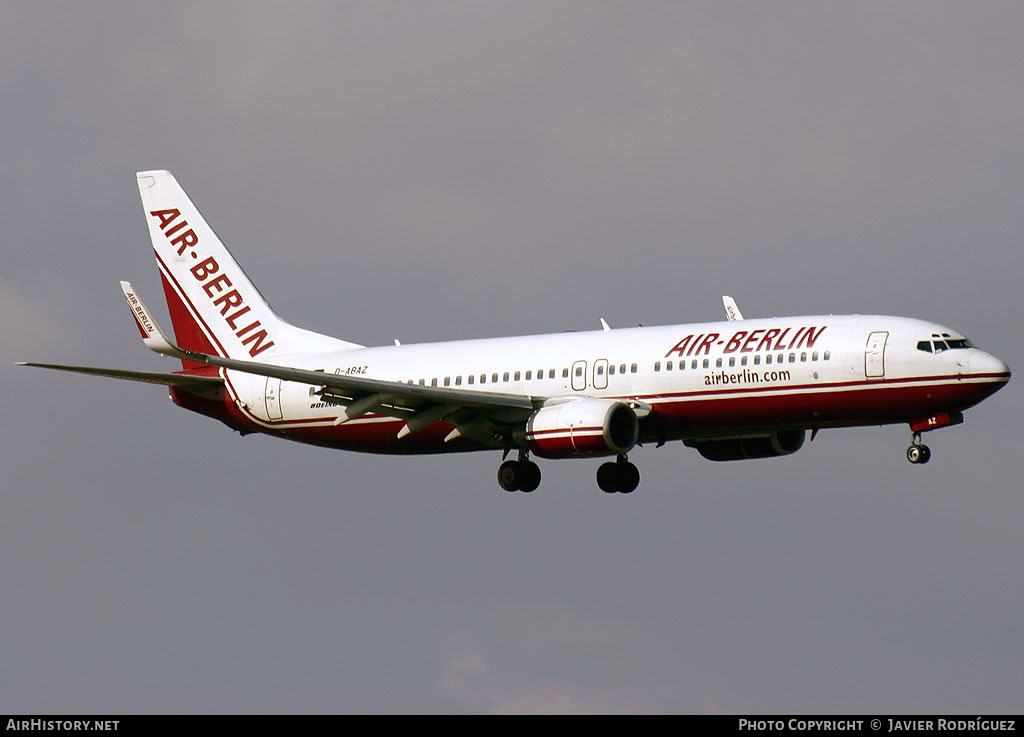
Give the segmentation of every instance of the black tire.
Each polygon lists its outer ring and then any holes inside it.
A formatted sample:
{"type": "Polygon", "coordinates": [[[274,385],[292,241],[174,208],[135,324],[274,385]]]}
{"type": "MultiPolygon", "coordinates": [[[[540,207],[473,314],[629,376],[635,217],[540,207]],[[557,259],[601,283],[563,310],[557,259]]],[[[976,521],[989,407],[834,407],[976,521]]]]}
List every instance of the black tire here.
{"type": "Polygon", "coordinates": [[[619,486],[620,493],[628,494],[633,492],[638,486],[640,482],[640,474],[638,468],[632,463],[627,462],[618,464],[619,486]]]}
{"type": "Polygon", "coordinates": [[[920,464],[922,455],[920,448],[922,447],[915,444],[908,447],[906,454],[908,461],[913,464],[920,464]]]}
{"type": "Polygon", "coordinates": [[[931,458],[931,452],[929,446],[924,445],[919,446],[921,452],[921,456],[918,462],[920,464],[925,464],[929,462],[931,458]]]}
{"type": "Polygon", "coordinates": [[[519,461],[510,460],[500,464],[497,474],[498,483],[501,488],[510,492],[518,491],[521,478],[521,471],[519,461]]]}
{"type": "Polygon", "coordinates": [[[518,485],[520,491],[527,493],[531,492],[537,489],[541,482],[541,471],[538,465],[530,460],[520,464],[519,484],[518,485]]]}
{"type": "Polygon", "coordinates": [[[599,488],[606,493],[616,493],[619,489],[619,477],[618,464],[611,462],[600,465],[596,477],[599,488]]]}

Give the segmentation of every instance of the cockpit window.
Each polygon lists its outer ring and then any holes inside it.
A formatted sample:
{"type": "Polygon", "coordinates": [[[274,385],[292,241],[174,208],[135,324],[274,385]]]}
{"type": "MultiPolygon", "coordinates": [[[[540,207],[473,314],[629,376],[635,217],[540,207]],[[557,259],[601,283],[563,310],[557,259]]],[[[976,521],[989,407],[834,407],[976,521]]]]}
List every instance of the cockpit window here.
{"type": "Polygon", "coordinates": [[[944,351],[949,350],[972,348],[973,346],[966,338],[953,338],[947,332],[941,335],[932,333],[931,340],[922,340],[917,343],[917,349],[924,352],[935,353],[940,353],[944,351]]]}

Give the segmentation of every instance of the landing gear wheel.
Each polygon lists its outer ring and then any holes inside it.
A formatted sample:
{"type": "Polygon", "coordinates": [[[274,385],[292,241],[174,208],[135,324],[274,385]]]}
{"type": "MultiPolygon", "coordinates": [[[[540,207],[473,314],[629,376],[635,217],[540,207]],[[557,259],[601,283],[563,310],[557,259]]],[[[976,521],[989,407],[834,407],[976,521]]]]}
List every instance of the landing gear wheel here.
{"type": "Polygon", "coordinates": [[[518,490],[521,478],[521,470],[519,461],[510,460],[501,464],[498,470],[497,477],[499,486],[506,491],[513,492],[518,490]]]}
{"type": "Polygon", "coordinates": [[[498,483],[501,488],[509,492],[520,491],[527,493],[534,491],[539,487],[541,480],[541,472],[539,466],[528,459],[525,454],[521,452],[519,460],[507,460],[499,466],[497,477],[498,483]]]}
{"type": "Polygon", "coordinates": [[[520,469],[519,490],[526,493],[532,492],[539,487],[541,480],[541,472],[539,466],[535,463],[531,461],[519,462],[520,469]]]}
{"type": "Polygon", "coordinates": [[[913,464],[925,464],[931,459],[931,452],[928,446],[915,443],[908,448],[906,453],[908,461],[913,464]]]}
{"type": "Polygon", "coordinates": [[[633,464],[627,461],[621,461],[615,465],[619,466],[618,472],[619,474],[619,492],[626,494],[632,493],[638,486],[640,482],[640,474],[638,468],[633,464]]]}
{"type": "Polygon", "coordinates": [[[607,493],[621,493],[628,494],[632,492],[638,487],[640,480],[640,474],[636,466],[623,458],[615,462],[610,462],[600,465],[597,474],[597,483],[600,489],[607,493]]]}
{"type": "Polygon", "coordinates": [[[613,462],[609,462],[601,465],[598,470],[596,478],[598,487],[606,493],[617,493],[619,484],[618,481],[618,471],[617,464],[613,462]]]}

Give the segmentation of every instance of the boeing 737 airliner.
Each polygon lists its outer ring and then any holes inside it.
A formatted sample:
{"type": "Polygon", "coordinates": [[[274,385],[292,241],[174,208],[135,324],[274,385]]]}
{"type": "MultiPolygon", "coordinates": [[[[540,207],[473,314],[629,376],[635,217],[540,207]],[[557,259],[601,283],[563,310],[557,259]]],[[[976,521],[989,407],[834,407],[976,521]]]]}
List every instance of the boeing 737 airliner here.
{"type": "Polygon", "coordinates": [[[369,348],[293,327],[275,314],[169,172],[147,170],[136,175],[175,336],[171,341],[129,283],[120,283],[146,347],[182,361],[182,370],[164,373],[33,363],[29,365],[166,385],[175,404],[219,420],[243,434],[258,432],[316,445],[375,453],[408,454],[494,450],[503,452],[497,480],[505,490],[531,492],[540,484],[540,468],[528,458],[615,458],[598,467],[596,484],[607,493],[630,493],[639,485],[640,473],[626,457],[636,446],[680,441],[714,461],[791,455],[822,428],[908,423],[913,437],[906,456],[911,463],[927,463],[931,454],[920,433],[963,422],[963,412],[998,390],[1011,379],[1008,366],[949,328],[916,319],[866,315],[744,319],[732,298],[725,298],[728,321],[612,330],[604,321],[597,331],[369,348]]]}

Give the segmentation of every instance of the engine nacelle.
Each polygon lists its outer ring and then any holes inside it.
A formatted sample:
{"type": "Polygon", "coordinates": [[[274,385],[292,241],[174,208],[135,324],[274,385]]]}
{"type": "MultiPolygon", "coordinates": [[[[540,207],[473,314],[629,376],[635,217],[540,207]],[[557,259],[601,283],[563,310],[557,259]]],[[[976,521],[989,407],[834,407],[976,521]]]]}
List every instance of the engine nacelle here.
{"type": "Polygon", "coordinates": [[[705,458],[715,461],[725,461],[783,456],[794,453],[802,447],[806,434],[804,430],[784,430],[762,435],[707,441],[687,441],[686,445],[695,448],[705,458]]]}
{"type": "Polygon", "coordinates": [[[537,456],[547,458],[591,457],[618,455],[626,453],[635,446],[639,435],[639,424],[635,412],[625,404],[619,401],[605,399],[587,398],[573,400],[539,409],[527,420],[524,440],[529,450],[537,456]]]}

